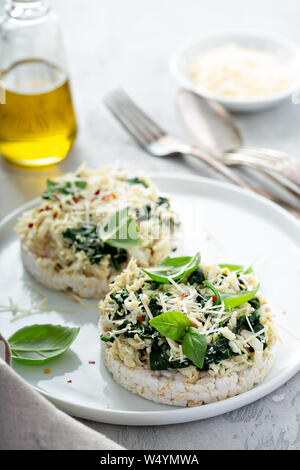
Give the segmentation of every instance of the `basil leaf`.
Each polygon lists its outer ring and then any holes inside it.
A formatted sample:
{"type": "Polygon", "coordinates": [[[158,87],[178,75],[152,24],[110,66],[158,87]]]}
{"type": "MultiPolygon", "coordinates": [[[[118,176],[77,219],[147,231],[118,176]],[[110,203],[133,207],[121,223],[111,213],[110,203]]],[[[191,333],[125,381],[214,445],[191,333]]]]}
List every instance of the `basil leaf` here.
{"type": "Polygon", "coordinates": [[[197,269],[200,263],[200,254],[198,253],[193,257],[184,257],[168,258],[163,262],[154,268],[152,269],[143,269],[144,272],[152,279],[157,282],[162,283],[170,283],[169,278],[176,280],[181,279],[181,278],[197,269]]]}
{"type": "Polygon", "coordinates": [[[49,324],[39,325],[34,325],[25,327],[19,330],[10,337],[8,341],[11,349],[13,359],[23,363],[32,365],[43,364],[64,353],[69,347],[78,335],[80,328],[71,328],[59,325],[53,325],[49,324]]]}
{"type": "Polygon", "coordinates": [[[191,257],[189,256],[186,256],[182,257],[176,257],[170,258],[172,257],[168,257],[158,266],[167,266],[180,267],[185,265],[190,261],[191,257]]]}
{"type": "Polygon", "coordinates": [[[188,318],[181,312],[172,311],[170,312],[163,313],[151,319],[149,323],[152,326],[165,336],[176,341],[181,339],[185,334],[189,327],[190,323],[188,318]]]}
{"type": "Polygon", "coordinates": [[[244,267],[243,265],[227,264],[219,264],[219,267],[223,269],[223,268],[227,268],[229,271],[233,272],[240,271],[244,269],[244,267]]]}
{"type": "Polygon", "coordinates": [[[249,266],[246,268],[244,268],[241,274],[248,274],[253,273],[253,268],[251,264],[250,266],[249,266]]]}
{"type": "Polygon", "coordinates": [[[192,363],[200,369],[202,369],[204,362],[206,353],[207,345],[206,335],[199,332],[199,330],[193,327],[190,327],[186,335],[184,336],[182,344],[182,349],[183,353],[186,357],[192,361],[192,363]]]}
{"type": "Polygon", "coordinates": [[[243,291],[239,293],[233,295],[220,293],[221,298],[224,302],[225,308],[225,310],[229,310],[230,308],[234,308],[239,306],[247,302],[253,298],[256,294],[259,288],[259,284],[256,289],[251,291],[243,291]]]}
{"type": "Polygon", "coordinates": [[[217,290],[209,281],[205,280],[202,284],[210,288],[216,297],[217,299],[215,303],[215,305],[217,305],[221,303],[221,298],[219,292],[217,290]]]}
{"type": "Polygon", "coordinates": [[[226,264],[219,264],[219,267],[222,268],[226,268],[230,271],[232,272],[236,272],[239,274],[248,274],[253,272],[253,268],[252,265],[251,265],[246,268],[242,265],[226,264]]]}
{"type": "Polygon", "coordinates": [[[128,249],[139,244],[138,231],[138,226],[136,222],[131,218],[129,212],[130,208],[128,206],[118,211],[117,211],[108,218],[105,224],[100,228],[99,232],[99,236],[103,242],[113,247],[117,248],[128,249]]]}

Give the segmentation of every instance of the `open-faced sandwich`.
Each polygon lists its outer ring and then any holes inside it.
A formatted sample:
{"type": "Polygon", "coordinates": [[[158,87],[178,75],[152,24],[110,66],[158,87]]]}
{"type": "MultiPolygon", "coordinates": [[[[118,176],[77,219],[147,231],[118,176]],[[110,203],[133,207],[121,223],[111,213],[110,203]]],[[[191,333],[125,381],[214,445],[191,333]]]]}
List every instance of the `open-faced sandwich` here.
{"type": "Polygon", "coordinates": [[[161,403],[180,406],[193,406],[220,400],[245,392],[261,381],[269,370],[272,362],[272,348],[276,340],[270,309],[260,292],[258,282],[251,270],[235,265],[200,265],[200,257],[198,253],[195,257],[168,258],[154,269],[140,269],[133,259],[124,271],[115,280],[105,299],[99,302],[101,339],[105,344],[104,359],[106,366],[116,381],[127,389],[145,398],[161,403]]]}
{"type": "Polygon", "coordinates": [[[83,166],[74,173],[65,174],[54,181],[47,180],[47,188],[38,207],[24,213],[17,224],[16,230],[20,237],[22,249],[22,257],[25,268],[39,281],[50,288],[61,290],[69,288],[82,297],[103,297],[108,290],[109,284],[117,273],[127,265],[130,258],[135,258],[139,266],[154,266],[168,256],[172,249],[173,237],[174,217],[168,197],[162,197],[153,183],[143,176],[128,179],[126,172],[111,168],[106,168],[96,171],[83,166]]]}

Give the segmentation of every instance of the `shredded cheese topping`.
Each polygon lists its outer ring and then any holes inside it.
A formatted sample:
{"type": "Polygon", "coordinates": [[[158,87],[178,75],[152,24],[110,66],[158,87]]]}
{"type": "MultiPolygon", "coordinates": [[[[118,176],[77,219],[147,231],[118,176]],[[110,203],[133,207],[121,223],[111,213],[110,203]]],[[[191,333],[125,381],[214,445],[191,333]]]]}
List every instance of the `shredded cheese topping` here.
{"type": "Polygon", "coordinates": [[[203,52],[193,59],[190,65],[189,72],[192,82],[201,90],[219,95],[234,97],[255,97],[266,96],[282,92],[291,86],[293,78],[293,73],[291,68],[288,64],[284,63],[278,55],[270,51],[238,46],[237,44],[229,43],[222,46],[209,49],[203,52]]]}
{"type": "MultiPolygon", "coordinates": [[[[169,254],[173,246],[173,228],[176,223],[174,214],[170,207],[169,197],[160,197],[157,187],[142,174],[138,178],[128,179],[126,172],[117,168],[105,167],[98,170],[92,170],[83,165],[73,173],[66,174],[56,179],[52,186],[50,197],[46,193],[39,206],[23,214],[16,227],[16,231],[19,235],[22,243],[27,249],[38,257],[38,262],[41,269],[46,270],[50,277],[54,276],[58,271],[70,275],[82,274],[106,280],[117,273],[118,268],[113,265],[110,255],[103,256],[99,261],[92,263],[87,254],[84,250],[78,249],[63,234],[68,229],[77,229],[85,224],[91,224],[98,227],[110,216],[125,207],[129,206],[132,212],[132,218],[137,222],[139,229],[139,244],[125,250],[128,259],[133,256],[140,266],[149,266],[158,264],[169,254]],[[65,193],[59,189],[55,190],[57,182],[67,186],[65,193]]],[[[128,261],[123,261],[120,268],[126,265],[128,261]]]]}
{"type": "MultiPolygon", "coordinates": [[[[181,312],[187,316],[191,325],[207,336],[207,355],[206,369],[210,375],[223,375],[249,367],[254,363],[256,354],[273,345],[276,339],[273,323],[266,301],[259,292],[255,296],[260,308],[254,308],[248,301],[237,307],[225,310],[224,302],[218,305],[214,303],[211,289],[202,284],[190,283],[188,276],[179,281],[173,281],[168,284],[159,284],[152,281],[140,270],[133,259],[128,266],[111,286],[111,291],[99,305],[101,318],[100,324],[106,338],[108,347],[112,347],[114,356],[131,367],[140,366],[150,368],[150,356],[153,343],[158,348],[166,342],[168,346],[169,362],[178,361],[184,366],[185,357],[180,343],[157,333],[149,324],[149,320],[158,314],[170,311],[181,312]],[[223,349],[221,359],[215,360],[220,344],[223,349]]],[[[249,289],[256,289],[258,282],[253,274],[240,276],[235,272],[229,272],[227,268],[221,268],[216,265],[200,266],[204,277],[220,292],[233,295],[241,292],[246,282],[249,289]]],[[[191,368],[187,363],[185,368],[178,368],[179,373],[191,368]]]]}

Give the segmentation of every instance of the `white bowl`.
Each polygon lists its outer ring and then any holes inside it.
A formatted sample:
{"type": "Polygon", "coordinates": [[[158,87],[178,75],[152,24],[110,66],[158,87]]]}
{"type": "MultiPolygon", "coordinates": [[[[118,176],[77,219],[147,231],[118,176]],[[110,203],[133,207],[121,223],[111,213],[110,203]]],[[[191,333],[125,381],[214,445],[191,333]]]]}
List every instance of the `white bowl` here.
{"type": "Polygon", "coordinates": [[[184,88],[191,90],[204,97],[217,101],[231,111],[250,112],[266,109],[278,104],[293,94],[299,86],[299,67],[300,61],[299,59],[300,47],[293,42],[283,37],[250,32],[231,32],[233,31],[213,35],[191,41],[186,45],[182,47],[172,56],[170,66],[172,75],[179,84],[184,88]],[[201,90],[192,82],[188,72],[191,61],[202,52],[214,47],[220,46],[227,43],[233,43],[243,47],[249,47],[262,50],[267,50],[276,54],[291,67],[293,75],[293,80],[291,86],[282,92],[266,96],[252,97],[231,97],[219,95],[207,91],[201,90]]]}

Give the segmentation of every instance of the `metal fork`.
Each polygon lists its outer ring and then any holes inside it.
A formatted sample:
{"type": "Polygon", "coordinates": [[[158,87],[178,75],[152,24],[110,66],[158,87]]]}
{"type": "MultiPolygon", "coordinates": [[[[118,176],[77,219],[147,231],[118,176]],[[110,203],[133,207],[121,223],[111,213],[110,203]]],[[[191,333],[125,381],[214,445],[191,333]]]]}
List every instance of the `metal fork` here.
{"type": "Polygon", "coordinates": [[[265,173],[278,183],[299,197],[300,195],[300,163],[296,159],[285,153],[270,149],[251,147],[242,147],[234,152],[227,153],[218,158],[225,164],[230,166],[241,165],[245,165],[259,170],[265,173]]]}
{"type": "Polygon", "coordinates": [[[277,203],[299,217],[300,211],[290,204],[275,196],[265,189],[253,187],[247,183],[238,175],[220,161],[210,155],[166,132],[143,111],[139,108],[129,96],[121,89],[110,91],[103,99],[104,103],[114,116],[125,129],[145,151],[156,157],[168,157],[178,155],[191,155],[196,157],[242,188],[250,190],[260,194],[277,203]]]}

